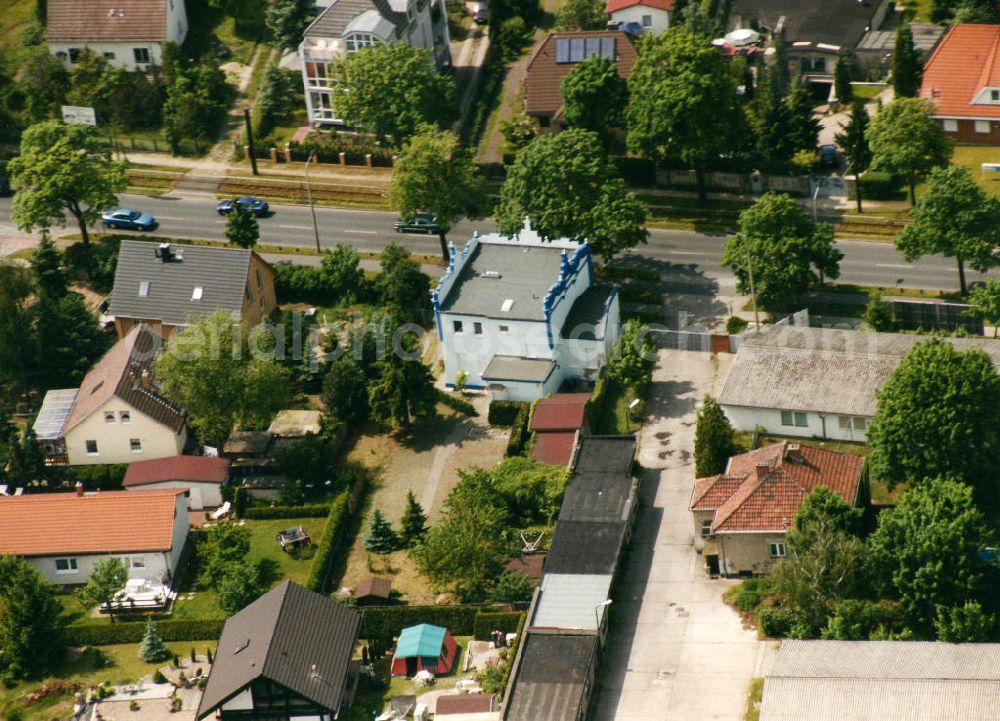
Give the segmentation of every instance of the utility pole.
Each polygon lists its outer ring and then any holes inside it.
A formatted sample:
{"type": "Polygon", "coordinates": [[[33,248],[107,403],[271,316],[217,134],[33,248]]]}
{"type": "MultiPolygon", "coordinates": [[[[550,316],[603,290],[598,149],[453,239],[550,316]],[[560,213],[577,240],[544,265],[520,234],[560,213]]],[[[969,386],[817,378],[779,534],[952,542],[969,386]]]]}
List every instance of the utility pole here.
{"type": "Polygon", "coordinates": [[[748,266],[749,281],[752,298],[755,326],[755,334],[759,332],[759,321],[757,299],[755,288],[752,265],[752,258],[750,252],[749,246],[747,246],[746,251],[748,266]]]}
{"type": "Polygon", "coordinates": [[[311,150],[305,162],[305,170],[307,197],[311,213],[316,247],[317,253],[321,252],[320,239],[311,190],[311,183],[309,175],[309,165],[315,154],[315,150],[311,150]]]}
{"type": "Polygon", "coordinates": [[[253,134],[250,116],[250,112],[249,108],[244,108],[244,116],[247,139],[249,156],[251,161],[252,171],[255,176],[259,174],[256,161],[253,134]]]}

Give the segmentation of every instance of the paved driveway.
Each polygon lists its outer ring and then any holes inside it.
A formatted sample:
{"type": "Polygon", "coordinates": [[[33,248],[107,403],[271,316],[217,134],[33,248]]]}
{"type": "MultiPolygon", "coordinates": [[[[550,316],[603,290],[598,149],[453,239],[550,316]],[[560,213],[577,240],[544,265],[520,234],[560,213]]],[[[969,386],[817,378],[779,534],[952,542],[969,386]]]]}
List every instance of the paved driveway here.
{"type": "Polygon", "coordinates": [[[688,506],[694,478],[693,447],[696,406],[705,393],[718,394],[733,359],[731,355],[661,350],[651,392],[650,418],[641,432],[639,456],[645,474],[642,479],[642,503],[623,576],[617,587],[612,608],[613,625],[599,678],[593,718],[602,721],[705,721],[709,720],[742,721],[749,680],[763,674],[775,651],[771,645],[758,641],[754,631],[744,630],[738,616],[722,602],[721,595],[730,582],[706,578],[701,558],[693,549],[693,526],[688,506]]]}

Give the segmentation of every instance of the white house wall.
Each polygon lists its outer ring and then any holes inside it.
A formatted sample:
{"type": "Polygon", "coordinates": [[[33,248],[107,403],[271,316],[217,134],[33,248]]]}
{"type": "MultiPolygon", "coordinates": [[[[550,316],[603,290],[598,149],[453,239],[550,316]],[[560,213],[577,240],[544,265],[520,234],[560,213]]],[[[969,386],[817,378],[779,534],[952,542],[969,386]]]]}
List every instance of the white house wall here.
{"type": "Polygon", "coordinates": [[[65,435],[69,465],[88,465],[114,463],[130,463],[136,461],[169,457],[181,454],[186,443],[186,428],[177,433],[133,408],[117,396],[113,396],[65,435]],[[86,440],[97,440],[98,453],[92,456],[86,452],[86,440]],[[133,437],[141,441],[141,452],[131,452],[130,441],[133,437]],[[132,421],[124,424],[120,419],[120,411],[129,411],[132,421]],[[105,422],[104,412],[114,412],[116,421],[112,423],[105,422]]]}
{"type": "MultiPolygon", "coordinates": [[[[814,411],[806,412],[807,426],[793,426],[781,425],[781,409],[769,409],[722,405],[723,410],[735,428],[745,431],[754,431],[758,426],[763,428],[767,433],[792,437],[815,438],[862,443],[866,441],[866,432],[850,429],[841,429],[838,414],[822,414],[814,411]]],[[[870,422],[871,418],[865,419],[870,422]]]]}
{"type": "Polygon", "coordinates": [[[657,8],[652,8],[639,5],[636,5],[617,11],[611,15],[612,21],[616,23],[635,23],[641,26],[641,34],[659,34],[665,32],[670,26],[670,12],[657,8]],[[642,26],[643,16],[650,16],[652,23],[649,27],[642,26]]]}
{"type": "Polygon", "coordinates": [[[481,375],[495,355],[550,359],[554,358],[554,350],[549,348],[545,323],[540,321],[502,320],[477,316],[441,313],[443,355],[445,366],[445,384],[453,385],[458,374],[464,371],[467,375],[467,386],[472,387],[483,387],[484,383],[481,375]],[[483,335],[474,335],[474,323],[482,323],[483,335]],[[453,326],[457,320],[463,324],[463,333],[456,333],[453,326]],[[506,326],[508,331],[500,332],[500,325],[506,326]]]}
{"type": "Polygon", "coordinates": [[[184,481],[165,481],[133,487],[127,490],[138,492],[145,490],[159,490],[184,488],[191,492],[187,502],[188,510],[202,510],[206,508],[216,508],[222,504],[221,493],[221,484],[184,481]]]}
{"type": "Polygon", "coordinates": [[[190,531],[190,525],[187,513],[187,499],[184,494],[177,494],[172,536],[172,547],[170,551],[170,569],[171,579],[175,575],[190,531]]]}

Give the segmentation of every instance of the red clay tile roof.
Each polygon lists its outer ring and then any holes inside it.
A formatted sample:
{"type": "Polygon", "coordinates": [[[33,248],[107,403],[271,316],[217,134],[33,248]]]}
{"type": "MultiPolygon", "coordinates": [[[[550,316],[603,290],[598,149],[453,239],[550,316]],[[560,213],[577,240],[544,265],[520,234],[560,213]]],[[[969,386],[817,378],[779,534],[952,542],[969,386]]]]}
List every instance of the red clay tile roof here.
{"type": "Polygon", "coordinates": [[[855,504],[864,459],[858,456],[810,446],[798,446],[798,451],[794,451],[795,444],[782,442],[730,458],[725,474],[696,480],[690,509],[716,510],[712,532],[784,531],[792,522],[805,496],[819,486],[825,486],[842,497],[850,504],[855,504]]]}
{"type": "Polygon", "coordinates": [[[386,599],[390,598],[391,590],[391,580],[378,577],[368,577],[359,582],[355,594],[356,598],[372,596],[386,599]]]}
{"type": "Polygon", "coordinates": [[[230,463],[227,459],[196,456],[179,456],[133,462],[128,465],[123,484],[126,488],[168,481],[181,481],[223,484],[228,476],[230,463]]]}
{"type": "Polygon", "coordinates": [[[606,12],[609,14],[637,5],[668,11],[672,11],[674,7],[674,0],[608,0],[606,8],[606,12]]]}
{"type": "Polygon", "coordinates": [[[548,431],[535,433],[531,454],[531,458],[545,464],[561,466],[568,466],[572,458],[577,432],[573,431],[569,432],[548,431]]]}
{"type": "Polygon", "coordinates": [[[530,429],[536,431],[566,431],[577,430],[583,427],[585,419],[585,406],[590,397],[590,393],[568,393],[552,395],[552,397],[539,400],[536,404],[532,414],[530,429]]]}
{"type": "Polygon", "coordinates": [[[937,107],[936,115],[946,117],[1000,118],[1000,104],[972,103],[984,88],[1000,88],[1000,25],[955,24],[938,46],[924,67],[920,97],[933,101],[937,107]]]}
{"type": "Polygon", "coordinates": [[[173,543],[173,529],[177,495],[187,492],[183,489],[134,491],[104,491],[79,497],[74,493],[44,493],[0,498],[0,555],[42,556],[60,554],[94,554],[170,550],[173,543]]]}
{"type": "Polygon", "coordinates": [[[71,411],[62,429],[63,436],[98,409],[113,396],[117,396],[134,408],[177,433],[183,428],[185,421],[183,412],[159,395],[152,385],[152,367],[163,340],[146,325],[141,323],[135,326],[102,357],[88,372],[82,382],[71,411]]]}
{"type": "Polygon", "coordinates": [[[636,50],[630,37],[621,31],[593,31],[589,32],[553,32],[538,42],[528,61],[524,89],[525,113],[530,114],[555,114],[562,108],[561,82],[563,77],[576,67],[576,63],[556,63],[556,43],[558,39],[575,38],[614,37],[616,58],[619,74],[623,77],[628,77],[636,59],[636,50]]]}
{"type": "Polygon", "coordinates": [[[478,693],[452,694],[440,696],[436,699],[435,712],[435,718],[448,715],[483,713],[496,710],[495,696],[492,694],[478,693]]]}
{"type": "Polygon", "coordinates": [[[47,10],[47,37],[50,42],[89,41],[108,41],[117,42],[140,41],[163,41],[167,39],[167,0],[49,0],[47,10]]]}

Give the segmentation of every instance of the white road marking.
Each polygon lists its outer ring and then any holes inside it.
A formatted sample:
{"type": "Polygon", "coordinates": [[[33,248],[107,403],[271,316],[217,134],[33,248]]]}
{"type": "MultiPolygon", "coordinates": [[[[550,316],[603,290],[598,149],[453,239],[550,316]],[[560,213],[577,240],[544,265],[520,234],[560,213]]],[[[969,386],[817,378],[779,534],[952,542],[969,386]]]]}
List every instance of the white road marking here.
{"type": "Polygon", "coordinates": [[[689,251],[684,251],[668,250],[665,254],[679,255],[698,256],[703,257],[707,257],[708,253],[689,251]]]}
{"type": "Polygon", "coordinates": [[[181,217],[167,216],[158,215],[156,219],[167,220],[183,221],[187,219],[181,217]]]}
{"type": "Polygon", "coordinates": [[[361,234],[372,235],[378,235],[379,231],[362,230],[354,229],[343,229],[338,232],[361,234]]]}
{"type": "Polygon", "coordinates": [[[876,267],[896,269],[912,270],[914,268],[910,265],[896,264],[876,264],[876,267]]]}
{"type": "Polygon", "coordinates": [[[312,226],[296,225],[279,225],[278,228],[289,229],[312,230],[312,226]]]}

